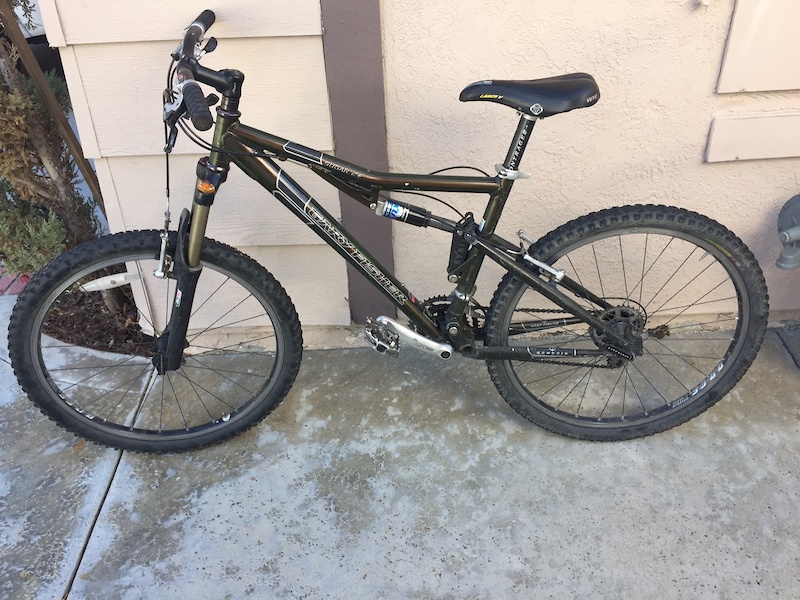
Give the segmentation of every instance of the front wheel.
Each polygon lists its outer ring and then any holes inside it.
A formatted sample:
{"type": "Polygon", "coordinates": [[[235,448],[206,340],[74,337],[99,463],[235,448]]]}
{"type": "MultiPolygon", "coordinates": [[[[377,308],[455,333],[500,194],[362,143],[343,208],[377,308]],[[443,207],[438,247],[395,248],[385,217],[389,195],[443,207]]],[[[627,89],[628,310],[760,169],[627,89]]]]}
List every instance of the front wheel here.
{"type": "Polygon", "coordinates": [[[34,277],[18,299],[11,317],[9,332],[11,362],[23,389],[45,414],[65,428],[95,442],[122,449],[150,452],[182,451],[218,443],[249,428],[272,411],[288,391],[298,371],[302,349],[301,327],[292,303],[278,282],[258,263],[227,245],[205,239],[201,255],[202,267],[189,323],[181,366],[160,375],[153,363],[159,337],[168,321],[176,286],[169,267],[175,250],[176,233],[169,235],[166,277],[155,277],[161,243],[158,231],[135,231],[99,238],[64,253],[34,277]]]}
{"type": "Polygon", "coordinates": [[[710,219],[682,209],[658,206],[630,206],[601,211],[569,222],[543,237],[529,251],[534,257],[565,271],[565,275],[603,300],[595,304],[558,286],[561,291],[611,326],[615,332],[637,342],[640,349],[631,359],[613,351],[613,344],[599,331],[576,319],[542,297],[516,276],[506,275],[495,294],[487,318],[487,345],[535,347],[553,349],[535,361],[488,361],[492,381],[509,404],[524,417],[543,428],[565,436],[591,440],[622,440],[650,435],[685,422],[712,406],[739,381],[756,357],[767,325],[768,301],[764,278],[754,256],[734,234],[710,219]],[[567,358],[571,350],[588,350],[583,357],[567,358]]]}

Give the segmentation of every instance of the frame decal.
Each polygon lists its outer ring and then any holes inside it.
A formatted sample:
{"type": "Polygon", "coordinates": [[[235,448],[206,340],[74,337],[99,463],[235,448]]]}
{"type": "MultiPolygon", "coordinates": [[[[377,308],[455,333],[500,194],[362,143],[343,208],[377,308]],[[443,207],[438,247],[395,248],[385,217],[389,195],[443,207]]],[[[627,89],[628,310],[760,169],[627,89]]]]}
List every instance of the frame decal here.
{"type": "Polygon", "coordinates": [[[365,274],[369,276],[378,286],[384,290],[401,306],[410,298],[352,242],[348,236],[332,222],[311,197],[305,195],[281,169],[276,176],[276,188],[272,193],[278,199],[292,206],[301,214],[308,218],[307,224],[314,226],[329,240],[357,263],[365,274]]]}
{"type": "Polygon", "coordinates": [[[292,155],[316,164],[322,165],[322,152],[293,142],[287,142],[283,147],[287,154],[292,155]]]}

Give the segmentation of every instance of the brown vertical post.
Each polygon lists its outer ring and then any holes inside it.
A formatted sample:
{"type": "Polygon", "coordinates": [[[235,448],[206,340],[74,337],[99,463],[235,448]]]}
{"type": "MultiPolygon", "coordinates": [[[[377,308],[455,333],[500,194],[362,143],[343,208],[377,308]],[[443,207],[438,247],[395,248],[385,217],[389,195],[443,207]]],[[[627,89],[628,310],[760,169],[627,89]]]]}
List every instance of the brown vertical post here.
{"type": "MultiPolygon", "coordinates": [[[[388,162],[381,35],[380,5],[378,0],[321,0],[324,53],[336,156],[378,171],[388,171],[388,162]]],[[[378,217],[341,192],[340,197],[343,225],[387,268],[393,271],[392,226],[391,220],[378,217]]],[[[366,317],[379,315],[394,316],[396,312],[394,305],[357,271],[348,265],[349,303],[353,322],[363,323],[366,317]]]]}
{"type": "Polygon", "coordinates": [[[82,148],[65,115],[59,103],[49,85],[19,26],[16,15],[7,0],[0,0],[0,19],[4,27],[4,33],[16,47],[23,65],[38,91],[46,109],[53,119],[87,184],[95,200],[105,215],[105,209],[98,181],[95,173],[88,161],[83,154],[82,148]]]}

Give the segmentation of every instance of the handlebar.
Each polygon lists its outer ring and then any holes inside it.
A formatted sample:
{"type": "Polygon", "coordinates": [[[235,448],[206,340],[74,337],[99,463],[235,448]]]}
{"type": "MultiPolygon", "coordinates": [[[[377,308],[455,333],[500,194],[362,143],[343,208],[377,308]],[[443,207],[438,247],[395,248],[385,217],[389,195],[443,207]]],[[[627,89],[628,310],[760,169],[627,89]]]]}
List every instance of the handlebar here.
{"type": "Polygon", "coordinates": [[[195,55],[195,47],[203,38],[205,34],[215,22],[215,14],[210,10],[204,10],[190,25],[187,29],[184,38],[179,66],[176,72],[178,79],[182,84],[182,91],[187,112],[195,128],[204,132],[213,126],[214,120],[200,85],[195,80],[194,64],[196,66],[195,55]]]}
{"type": "Polygon", "coordinates": [[[212,11],[207,9],[202,12],[195,20],[192,25],[198,25],[203,28],[204,33],[214,24],[215,20],[215,15],[212,11]]]}
{"type": "Polygon", "coordinates": [[[182,51],[182,55],[186,58],[194,56],[194,49],[196,44],[201,40],[205,34],[215,22],[215,14],[210,10],[204,10],[190,25],[186,31],[182,51]]]}

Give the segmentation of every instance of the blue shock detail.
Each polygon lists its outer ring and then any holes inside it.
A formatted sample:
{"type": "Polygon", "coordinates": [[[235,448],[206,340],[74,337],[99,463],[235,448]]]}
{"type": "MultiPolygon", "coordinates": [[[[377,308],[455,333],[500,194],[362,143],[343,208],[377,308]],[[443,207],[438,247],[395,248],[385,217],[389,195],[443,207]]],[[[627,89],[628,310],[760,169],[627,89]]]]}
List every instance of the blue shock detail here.
{"type": "Polygon", "coordinates": [[[405,220],[408,214],[408,209],[390,201],[387,201],[383,212],[383,216],[393,219],[405,220]]]}

